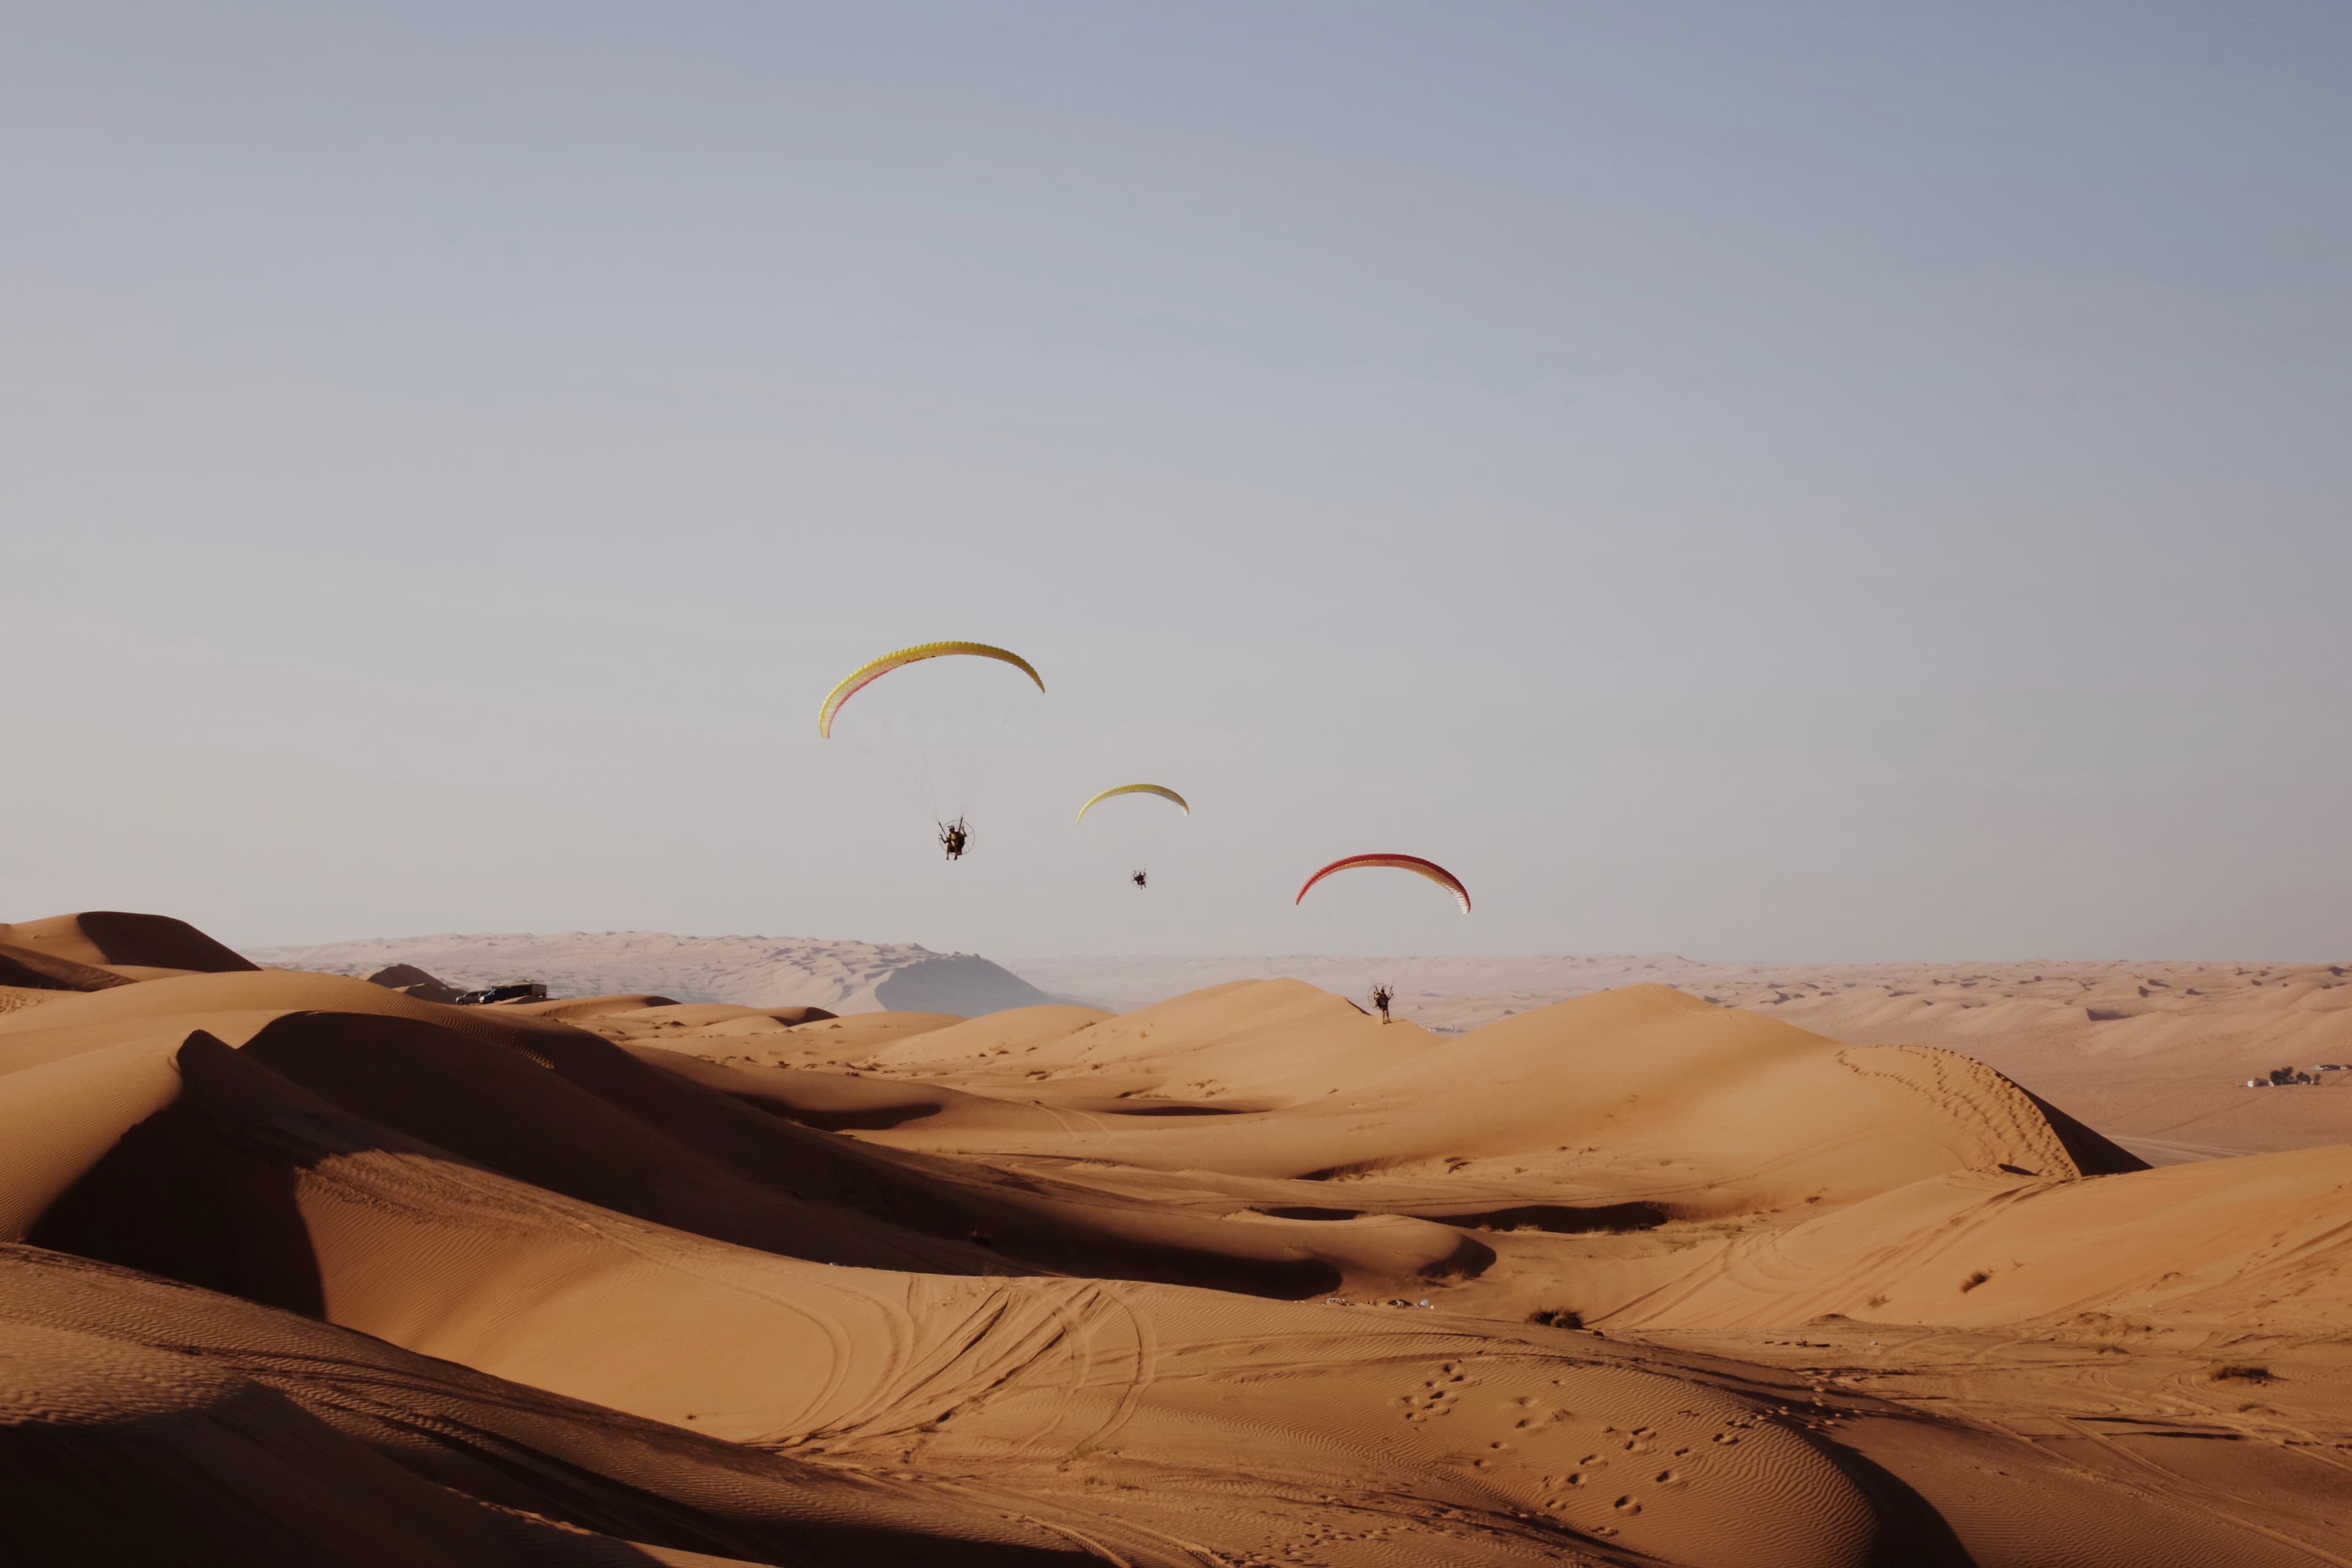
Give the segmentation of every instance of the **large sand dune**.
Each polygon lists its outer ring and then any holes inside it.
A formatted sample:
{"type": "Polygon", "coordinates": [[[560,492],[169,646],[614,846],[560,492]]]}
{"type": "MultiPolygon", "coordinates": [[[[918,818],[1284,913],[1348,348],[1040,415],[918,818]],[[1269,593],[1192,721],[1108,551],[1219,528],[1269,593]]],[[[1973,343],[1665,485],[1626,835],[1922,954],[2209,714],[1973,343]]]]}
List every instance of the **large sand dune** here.
{"type": "Polygon", "coordinates": [[[523,979],[543,982],[557,994],[573,996],[636,992],[661,994],[678,1001],[814,1005],[838,1012],[891,1009],[973,1015],[1050,1002],[1056,999],[985,959],[972,954],[940,954],[917,945],[745,936],[695,937],[650,932],[569,932],[551,934],[446,935],[355,941],[306,947],[255,949],[249,956],[272,966],[362,976],[399,964],[413,965],[467,989],[523,979]]]}
{"type": "MultiPolygon", "coordinates": [[[[1300,979],[1237,976],[1123,1014],[1043,1000],[967,1018],[945,1005],[829,1016],[810,1007],[885,999],[894,956],[824,998],[803,990],[815,961],[777,960],[778,991],[670,1001],[693,986],[595,969],[597,997],[459,1009],[338,974],[254,968],[178,923],[115,916],[29,922],[2,931],[0,1223],[0,1558],[47,1563],[919,1563],[2157,1565],[2343,1563],[2352,1534],[2347,1147],[2150,1167],[1983,1057],[2053,1049],[2038,981],[1950,983],[1881,1022],[1958,1038],[1959,1018],[1994,1050],[1856,1042],[1798,1025],[1808,1006],[1853,1035],[1898,998],[1827,975],[1730,1007],[1642,973],[1452,1036],[1379,1020],[1300,979]]],[[[2251,972],[2239,988],[2290,1032],[2333,990],[2315,978],[2281,1001],[2251,972]]],[[[413,952],[355,951],[333,963],[496,980],[413,952]]],[[[2203,1007],[2143,1010],[2144,1057],[2190,1048],[2160,1030],[2203,1007]]]]}
{"type": "MultiPolygon", "coordinates": [[[[2245,1093],[2245,1081],[2280,1068],[2352,1063],[2352,965],[2306,963],[2046,961],[1966,964],[1776,965],[1697,961],[1669,954],[1613,957],[1035,958],[1011,961],[1011,967],[1042,987],[1126,1010],[1236,978],[1290,976],[1360,998],[1378,982],[1396,987],[1398,1015],[1437,1032],[1459,1033],[1600,990],[1658,983],[1853,1044],[1941,1046],[1974,1055],[2046,1099],[2063,1102],[2155,1163],[2352,1142],[2352,1095],[2245,1093]]],[[[2326,1089],[2352,1089],[2350,1074],[2321,1079],[2326,1089]]]]}

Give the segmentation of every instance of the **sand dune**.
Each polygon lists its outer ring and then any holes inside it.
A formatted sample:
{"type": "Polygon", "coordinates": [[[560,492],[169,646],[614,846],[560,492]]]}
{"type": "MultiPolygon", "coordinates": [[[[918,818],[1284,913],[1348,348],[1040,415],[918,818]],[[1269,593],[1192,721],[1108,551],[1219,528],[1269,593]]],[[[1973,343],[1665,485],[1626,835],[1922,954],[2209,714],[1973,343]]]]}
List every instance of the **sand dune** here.
{"type": "Polygon", "coordinates": [[[1932,1322],[1970,1327],[2053,1320],[2189,1325],[2224,1334],[2258,1324],[2270,1333],[2339,1337],[2352,1328],[2352,1147],[2178,1165],[2101,1182],[2050,1183],[2004,1172],[1969,1171],[1908,1185],[1789,1230],[1741,1239],[1708,1267],[1607,1314],[1612,1323],[1686,1327],[1796,1325],[1832,1312],[1887,1322],[1932,1322]]]}
{"type": "Polygon", "coordinates": [[[156,971],[173,970],[210,973],[253,970],[256,964],[183,921],[168,917],[112,911],[94,911],[0,927],[0,946],[28,951],[73,963],[126,972],[135,978],[150,978],[156,971]]]}
{"type": "MultiPolygon", "coordinates": [[[[1339,994],[1361,998],[1377,984],[1388,984],[1423,1005],[1440,1001],[1477,1005],[1514,995],[1538,998],[1538,1005],[1626,984],[1658,983],[1698,990],[1725,973],[1757,973],[1745,966],[1711,965],[1669,954],[1599,957],[1348,956],[1292,954],[1234,956],[1043,956],[1003,959],[1007,967],[1042,988],[1126,1011],[1243,979],[1295,979],[1339,994]]],[[[1448,1030],[1465,1026],[1464,1012],[1449,1006],[1430,1021],[1448,1030]]]]}
{"type": "MultiPolygon", "coordinates": [[[[2038,961],[1969,964],[1767,965],[1652,955],[1607,958],[1042,958],[1012,961],[1012,967],[1044,988],[1129,1008],[1239,977],[1288,974],[1360,998],[1378,981],[1396,986],[1398,1015],[1440,1033],[1455,1034],[1596,991],[1639,984],[1664,984],[1717,1003],[1759,1011],[1847,1044],[1944,1046],[1980,1058],[2045,1100],[2063,1103],[2154,1163],[2352,1142],[2352,1100],[2244,1092],[2245,1080],[2277,1067],[2352,1062],[2352,965],[2038,961]]],[[[2328,1089],[2352,1089],[2350,1075],[2323,1079],[2328,1089]]]]}
{"type": "MultiPolygon", "coordinates": [[[[1456,1188],[1509,1183],[1548,1167],[1550,1182],[1715,1212],[1854,1196],[1951,1170],[2004,1165],[2068,1177],[2139,1164],[2094,1134],[2063,1132],[2029,1096],[1970,1058],[1930,1050],[1859,1052],[1748,1012],[1719,1008],[1662,986],[1633,987],[1563,1003],[1450,1041],[1377,1021],[1293,982],[1243,982],[1165,1004],[1005,1057],[985,1057],[959,1076],[975,1087],[1164,1096],[1181,1086],[1202,1110],[1224,1110],[1228,1074],[1247,1103],[1224,1115],[1163,1117],[1002,1136],[908,1125],[898,1139],[1033,1154],[1079,1153],[1132,1163],[1345,1184],[1353,1195],[1373,1176],[1429,1178],[1456,1188]],[[1278,1051],[1255,1026],[1280,1030],[1278,1051]]],[[[939,1071],[941,1032],[921,1034],[870,1057],[877,1070],[939,1071]]]]}
{"type": "MultiPolygon", "coordinates": [[[[945,1007],[854,1014],[788,994],[718,1003],[641,981],[537,1004],[460,1009],[343,975],[245,968],[176,921],[83,916],[8,927],[0,1059],[0,1550],[39,1562],[1486,1563],[2153,1565],[2343,1562],[2352,1412],[2345,1378],[2347,1147],[2151,1168],[1981,1058],[2066,1049],[2043,980],[1935,982],[1927,1004],[1824,977],[1728,1006],[1654,982],[1601,988],[1451,1037],[1377,1018],[1297,979],[1234,978],[1122,1015],[1045,1001],[968,1019],[945,1007]],[[1987,1051],[1853,1043],[1792,1023],[1810,1006],[1847,1030],[1976,1032],[1987,1051]]],[[[2326,969],[2195,986],[2205,1001],[2147,1007],[2114,1055],[2196,1054],[2196,1019],[2265,1013],[2266,1043],[2333,1025],[2326,969]]]]}
{"type": "Polygon", "coordinates": [[[12,1477],[37,1475],[47,1486],[11,1485],[0,1536],[46,1562],[122,1563],[152,1551],[159,1560],[212,1563],[487,1561],[824,1563],[849,1552],[897,1553],[899,1561],[984,1564],[1096,1560],[1063,1535],[966,1488],[961,1497],[738,1445],[512,1384],[311,1318],[21,1245],[0,1250],[10,1289],[0,1296],[8,1379],[0,1427],[12,1477]],[[258,1410],[274,1454],[222,1454],[220,1426],[237,1425],[237,1405],[258,1410]],[[194,1491],[195,1481],[210,1497],[157,1499],[158,1486],[194,1491]]]}
{"type": "Polygon", "coordinates": [[[467,989],[522,979],[541,981],[569,997],[642,991],[685,1002],[811,1005],[840,1013],[888,1009],[975,1015],[1055,1000],[988,960],[971,954],[940,954],[916,945],[761,937],[687,937],[648,932],[572,932],[543,935],[447,935],[350,942],[307,947],[254,949],[252,958],[275,967],[364,976],[396,964],[414,965],[467,989]]]}

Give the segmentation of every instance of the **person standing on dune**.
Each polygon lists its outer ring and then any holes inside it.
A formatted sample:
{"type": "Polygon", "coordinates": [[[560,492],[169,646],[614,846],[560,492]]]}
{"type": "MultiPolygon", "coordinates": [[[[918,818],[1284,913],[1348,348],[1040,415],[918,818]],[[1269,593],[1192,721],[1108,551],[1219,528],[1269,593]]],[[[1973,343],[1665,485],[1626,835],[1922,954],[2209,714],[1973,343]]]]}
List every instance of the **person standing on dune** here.
{"type": "Polygon", "coordinates": [[[1392,989],[1384,984],[1375,985],[1371,994],[1371,1001],[1380,1016],[1381,1022],[1384,1026],[1391,1021],[1390,1009],[1392,997],[1392,989]]]}

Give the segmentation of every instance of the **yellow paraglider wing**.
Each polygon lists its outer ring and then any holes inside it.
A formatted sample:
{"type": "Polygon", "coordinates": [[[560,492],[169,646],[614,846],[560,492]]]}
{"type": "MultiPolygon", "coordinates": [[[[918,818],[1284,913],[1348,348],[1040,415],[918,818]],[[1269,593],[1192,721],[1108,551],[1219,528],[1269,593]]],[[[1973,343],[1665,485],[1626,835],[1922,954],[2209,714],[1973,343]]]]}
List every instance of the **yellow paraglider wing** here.
{"type": "Polygon", "coordinates": [[[1174,803],[1189,816],[1189,804],[1177,793],[1164,786],[1151,784],[1130,784],[1104,790],[1089,798],[1078,810],[1076,820],[1082,822],[1088,810],[1095,805],[1112,796],[1131,794],[1147,794],[1161,797],[1174,803]]]}
{"type": "Polygon", "coordinates": [[[820,737],[829,738],[831,722],[843,705],[853,696],[886,674],[909,664],[937,658],[960,655],[991,658],[1013,666],[1028,676],[1042,692],[1045,689],[1039,673],[1022,657],[1004,648],[971,641],[942,641],[913,646],[883,656],[857,668],[839,682],[825,698],[819,712],[820,737]]]}

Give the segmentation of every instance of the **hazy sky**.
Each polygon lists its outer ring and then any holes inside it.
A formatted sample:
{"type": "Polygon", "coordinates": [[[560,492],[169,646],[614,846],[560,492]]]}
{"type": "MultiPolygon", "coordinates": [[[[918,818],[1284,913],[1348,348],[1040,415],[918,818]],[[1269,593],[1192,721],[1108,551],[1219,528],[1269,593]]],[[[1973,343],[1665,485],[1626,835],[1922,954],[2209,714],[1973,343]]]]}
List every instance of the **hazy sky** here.
{"type": "Polygon", "coordinates": [[[2352,949],[2352,7],[2313,4],[79,4],[12,8],[0,59],[1,920],[100,906],[177,912],[235,942],[572,927],[852,936],[987,952],[1678,952],[1709,958],[2342,955],[2352,949]],[[867,748],[814,737],[818,699],[865,657],[936,637],[1013,646],[1045,673],[954,868],[867,748]],[[1141,895],[1069,816],[1094,789],[1143,777],[1193,797],[1141,895]],[[1477,913],[1394,875],[1290,895],[1322,860],[1377,848],[1433,856],[1472,884],[1477,913]]]}

